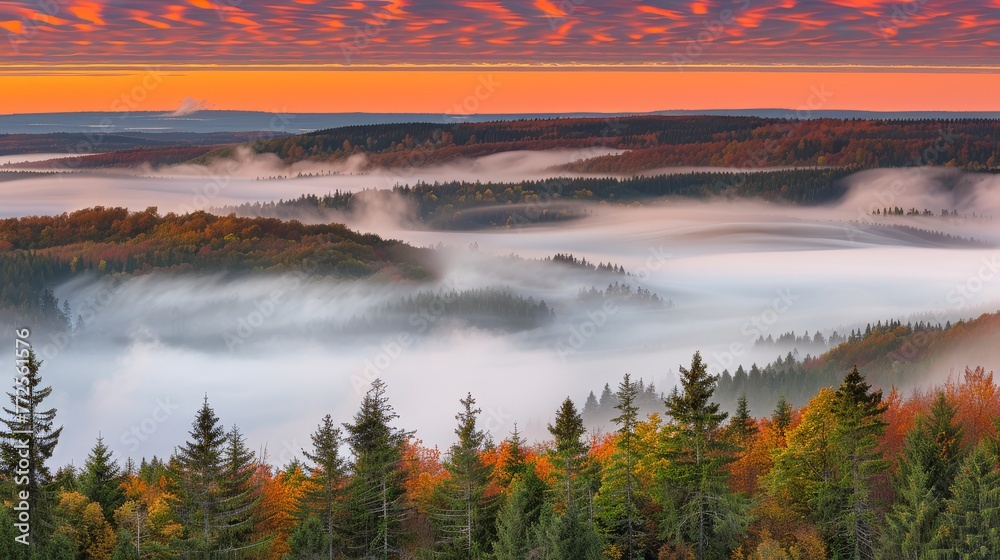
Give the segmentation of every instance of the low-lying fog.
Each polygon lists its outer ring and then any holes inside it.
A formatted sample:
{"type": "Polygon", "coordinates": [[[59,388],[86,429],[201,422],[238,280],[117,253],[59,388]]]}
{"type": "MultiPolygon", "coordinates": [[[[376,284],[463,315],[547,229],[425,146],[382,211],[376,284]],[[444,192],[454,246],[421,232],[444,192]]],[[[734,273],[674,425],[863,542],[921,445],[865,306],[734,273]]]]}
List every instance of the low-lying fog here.
{"type": "MultiPolygon", "coordinates": [[[[997,178],[933,170],[897,170],[859,173],[845,201],[827,208],[806,208],[731,201],[696,202],[673,200],[641,207],[593,206],[593,217],[561,224],[474,232],[418,231],[384,220],[370,230],[420,246],[445,245],[436,255],[440,278],[425,285],[338,281],[301,274],[234,276],[153,274],[120,281],[78,279],[56,290],[84,320],[68,348],[51,339],[33,341],[48,357],[44,372],[66,430],[55,460],[81,462],[100,431],[120,457],[167,455],[183,440],[205,393],[225,424],[239,423],[254,447],[267,447],[271,462],[284,464],[308,444],[310,433],[324,414],[349,422],[371,377],[383,376],[402,424],[430,444],[449,445],[459,398],[471,390],[484,410],[484,421],[495,439],[502,439],[517,424],[531,438],[545,438],[548,418],[567,394],[581,406],[588,393],[617,382],[626,371],[668,390],[695,350],[701,350],[713,371],[770,361],[788,349],[751,350],[755,339],[788,331],[831,334],[886,319],[952,321],[1000,309],[1000,235],[997,178]],[[361,329],[359,320],[418,292],[446,293],[492,287],[546,302],[556,316],[531,328],[500,326],[441,312],[434,303],[361,329]],[[579,301],[580,289],[605,288],[614,281],[645,289],[668,301],[579,301]],[[629,277],[539,260],[558,253],[624,266],[629,277]],[[958,210],[959,217],[870,217],[870,210],[889,206],[958,210]]],[[[14,208],[4,205],[4,215],[48,213],[101,203],[167,210],[182,204],[205,179],[111,179],[78,175],[0,183],[5,192],[14,182],[14,208]],[[69,199],[48,199],[58,191],[69,199]]],[[[225,191],[229,201],[269,200],[337,189],[344,176],[269,182],[232,179],[225,191]]],[[[537,209],[524,208],[527,222],[537,209]]]]}

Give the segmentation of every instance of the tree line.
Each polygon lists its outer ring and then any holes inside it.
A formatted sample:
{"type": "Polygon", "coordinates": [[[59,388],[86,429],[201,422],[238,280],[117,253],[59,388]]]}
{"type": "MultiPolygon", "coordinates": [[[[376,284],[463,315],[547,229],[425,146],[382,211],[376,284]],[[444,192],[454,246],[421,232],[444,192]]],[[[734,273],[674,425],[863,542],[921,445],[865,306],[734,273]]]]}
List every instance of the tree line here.
{"type": "Polygon", "coordinates": [[[613,406],[612,431],[587,433],[582,413],[569,396],[555,409],[546,441],[528,443],[514,424],[499,443],[483,428],[482,411],[471,393],[457,402],[453,443],[444,451],[426,447],[401,425],[383,381],[374,380],[353,417],[340,424],[329,415],[321,418],[302,457],[278,468],[250,449],[238,426],[225,427],[206,399],[194,417],[188,437],[169,458],[119,462],[99,437],[81,469],[68,465],[53,472],[48,463],[62,433],[53,410],[44,406],[53,389],[43,386],[36,357],[28,357],[24,382],[31,386],[27,415],[15,416],[7,406],[0,455],[4,500],[0,510],[0,556],[11,559],[319,559],[323,558],[646,559],[995,558],[1000,552],[1000,472],[997,467],[999,395],[992,375],[977,367],[943,386],[905,398],[873,388],[855,366],[834,387],[823,387],[800,409],[781,399],[773,411],[755,418],[743,397],[731,417],[714,401],[718,378],[710,374],[698,352],[687,367],[681,367],[678,385],[665,396],[627,374],[600,399],[613,406]],[[21,433],[28,425],[35,434],[30,457],[30,547],[19,544],[17,477],[21,433]],[[659,409],[640,414],[655,399],[659,409]]]}

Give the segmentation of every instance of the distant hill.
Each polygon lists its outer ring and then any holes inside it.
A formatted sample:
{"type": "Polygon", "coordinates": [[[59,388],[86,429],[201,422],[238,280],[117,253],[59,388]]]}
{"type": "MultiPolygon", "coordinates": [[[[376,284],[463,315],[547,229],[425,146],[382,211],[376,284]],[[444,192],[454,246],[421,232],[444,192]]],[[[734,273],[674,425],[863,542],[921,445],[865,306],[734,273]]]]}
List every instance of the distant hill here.
{"type": "MultiPolygon", "coordinates": [[[[289,164],[306,160],[324,162],[342,161],[353,155],[364,154],[370,166],[390,168],[419,167],[516,150],[579,149],[598,146],[625,152],[583,160],[566,167],[577,172],[624,174],[675,166],[712,166],[750,168],[785,166],[852,166],[866,168],[923,165],[948,165],[969,169],[983,169],[1000,165],[996,140],[1000,133],[1000,119],[863,120],[839,119],[790,120],[777,118],[710,116],[633,116],[617,118],[567,118],[487,122],[382,124],[342,127],[254,142],[250,147],[258,153],[273,153],[289,164]]],[[[195,161],[201,163],[232,153],[226,150],[195,161]]]]}
{"type": "Polygon", "coordinates": [[[0,115],[0,134],[77,133],[171,133],[254,132],[267,131],[291,134],[341,127],[380,124],[428,122],[441,124],[563,118],[592,118],[603,119],[637,115],[682,116],[720,116],[777,118],[894,119],[1000,119],[1000,112],[954,112],[932,111],[882,112],[839,110],[819,110],[803,113],[781,108],[759,108],[755,109],[666,110],[649,113],[533,113],[458,115],[427,113],[278,113],[247,111],[203,110],[181,115],[160,111],[47,113],[0,115]]]}
{"type": "Polygon", "coordinates": [[[919,322],[906,324],[896,321],[878,322],[850,334],[846,340],[817,357],[804,358],[791,354],[763,367],[742,365],[735,371],[722,372],[717,393],[721,401],[733,404],[742,393],[746,395],[752,408],[762,414],[772,409],[778,396],[783,394],[796,405],[804,405],[820,388],[838,385],[848,370],[857,365],[873,385],[887,390],[894,386],[904,390],[939,384],[952,375],[961,374],[966,366],[1000,368],[1000,355],[995,351],[1000,344],[1000,310],[970,320],[953,323],[919,322]]]}

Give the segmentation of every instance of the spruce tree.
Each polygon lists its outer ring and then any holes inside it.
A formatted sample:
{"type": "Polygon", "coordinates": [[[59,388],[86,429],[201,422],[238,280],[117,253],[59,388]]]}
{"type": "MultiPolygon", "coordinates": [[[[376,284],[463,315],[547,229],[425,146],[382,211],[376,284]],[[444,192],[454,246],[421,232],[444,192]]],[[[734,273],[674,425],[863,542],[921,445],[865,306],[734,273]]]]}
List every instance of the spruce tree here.
{"type": "Polygon", "coordinates": [[[497,535],[493,547],[493,560],[522,560],[527,557],[533,543],[530,537],[533,527],[530,517],[531,498],[529,485],[525,484],[520,476],[516,476],[510,484],[507,496],[497,515],[497,535]]]}
{"type": "Polygon", "coordinates": [[[834,438],[838,459],[839,471],[832,485],[828,486],[819,503],[833,551],[843,557],[861,560],[873,558],[877,543],[875,508],[871,496],[872,480],[887,467],[878,449],[878,439],[884,432],[886,422],[881,418],[887,407],[882,402],[882,391],[872,390],[856,366],[847,375],[834,395],[833,412],[837,421],[834,438]]]}
{"type": "Polygon", "coordinates": [[[246,478],[242,471],[251,459],[240,437],[235,443],[229,440],[206,396],[189,433],[191,439],[177,450],[170,464],[177,487],[177,512],[184,530],[184,536],[179,542],[182,551],[188,558],[209,560],[223,554],[239,556],[245,543],[234,543],[234,534],[240,534],[252,506],[245,500],[249,492],[240,491],[239,486],[246,478]]]}
{"type": "Polygon", "coordinates": [[[951,497],[951,487],[961,466],[963,458],[964,431],[957,419],[957,410],[949,401],[944,392],[939,391],[931,407],[929,417],[924,426],[923,436],[933,443],[926,454],[924,463],[929,480],[932,482],[935,494],[941,501],[951,497]]]}
{"type": "Polygon", "coordinates": [[[609,464],[605,470],[600,489],[595,501],[600,525],[604,533],[622,554],[624,560],[642,559],[644,555],[641,544],[644,522],[640,513],[642,494],[637,474],[638,457],[636,427],[638,423],[639,410],[636,401],[640,388],[627,373],[618,388],[617,395],[619,414],[612,420],[618,427],[614,450],[609,464]]]}
{"type": "Polygon", "coordinates": [[[792,406],[786,399],[785,394],[780,394],[776,406],[771,418],[772,423],[778,433],[782,436],[784,436],[791,423],[792,406]]]}
{"type": "Polygon", "coordinates": [[[758,431],[756,420],[751,416],[746,396],[745,394],[741,394],[737,402],[737,409],[735,414],[730,420],[729,431],[734,440],[739,446],[744,447],[747,443],[758,431]]]}
{"type": "Polygon", "coordinates": [[[347,487],[347,504],[351,525],[345,533],[348,537],[348,545],[356,554],[366,558],[387,558],[399,550],[402,522],[406,514],[403,483],[405,474],[402,463],[404,446],[412,434],[391,426],[398,416],[388,401],[385,382],[377,378],[364,397],[359,411],[355,414],[353,423],[344,424],[349,445],[353,454],[352,477],[347,487]]]}
{"type": "Polygon", "coordinates": [[[477,427],[477,419],[482,410],[475,407],[475,400],[470,393],[460,401],[462,409],[454,418],[459,422],[455,432],[459,439],[450,449],[444,467],[450,475],[441,488],[442,506],[434,515],[435,522],[442,537],[440,551],[445,558],[461,558],[465,559],[480,558],[488,551],[495,525],[493,509],[485,495],[491,474],[491,468],[483,463],[481,453],[486,434],[477,427]]]}
{"type": "Polygon", "coordinates": [[[257,481],[256,472],[259,466],[254,453],[247,448],[244,437],[238,427],[234,425],[226,435],[226,443],[223,455],[223,466],[220,487],[221,507],[219,519],[221,525],[219,543],[219,550],[228,551],[236,557],[252,556],[265,548],[267,540],[254,540],[254,525],[258,520],[256,514],[261,498],[261,491],[257,481]]]}
{"type": "Polygon", "coordinates": [[[42,387],[42,378],[39,372],[42,363],[37,358],[32,348],[19,349],[15,363],[16,375],[14,379],[17,389],[7,393],[10,405],[3,407],[6,417],[1,420],[3,428],[0,434],[0,477],[4,481],[5,499],[20,503],[19,493],[26,490],[31,519],[29,541],[42,546],[52,528],[50,523],[51,507],[54,502],[53,489],[50,484],[54,481],[47,461],[51,458],[62,431],[62,427],[54,428],[56,409],[44,409],[43,402],[52,394],[52,387],[42,387]],[[20,469],[20,461],[25,458],[23,454],[27,455],[27,469],[20,469]]]}
{"type": "Polygon", "coordinates": [[[574,501],[574,484],[579,481],[575,480],[579,470],[583,465],[587,451],[587,446],[581,439],[585,432],[583,420],[571,399],[567,397],[557,411],[554,424],[548,425],[548,430],[555,438],[555,462],[561,470],[560,477],[562,486],[564,490],[564,503],[568,504],[574,501]]]}
{"type": "Polygon", "coordinates": [[[1000,473],[997,469],[998,458],[985,441],[978,445],[963,462],[952,489],[952,497],[947,502],[944,524],[946,537],[942,548],[938,552],[939,556],[947,559],[978,560],[1000,558],[1000,473]]]}
{"type": "Polygon", "coordinates": [[[326,556],[332,560],[339,547],[339,533],[342,529],[343,517],[343,486],[345,478],[345,460],[339,455],[343,437],[340,428],[335,427],[332,416],[328,414],[323,418],[316,431],[311,435],[312,451],[303,450],[304,456],[314,464],[309,467],[310,479],[314,484],[303,498],[299,514],[302,519],[301,523],[311,518],[315,518],[319,524],[322,541],[322,549],[326,552],[326,556]]]}
{"type": "Polygon", "coordinates": [[[124,503],[125,496],[120,486],[124,480],[118,462],[112,458],[112,453],[103,442],[103,438],[100,434],[86,461],[84,468],[79,477],[80,492],[92,501],[99,504],[108,520],[112,519],[114,511],[124,503]]]}
{"type": "Polygon", "coordinates": [[[675,388],[666,401],[667,412],[673,422],[666,428],[671,431],[666,457],[669,462],[663,473],[667,517],[664,521],[665,528],[677,541],[690,544],[697,560],[725,558],[749,522],[747,502],[729,491],[725,466],[732,460],[731,447],[725,442],[722,425],[727,416],[712,399],[716,378],[709,374],[700,354],[696,351],[689,368],[680,367],[680,388],[675,388]]]}
{"type": "Polygon", "coordinates": [[[935,494],[933,480],[929,477],[925,467],[928,449],[932,443],[925,438],[923,419],[918,417],[916,426],[907,434],[906,445],[895,485],[898,498],[886,516],[881,537],[881,544],[877,557],[884,560],[933,560],[936,556],[935,549],[939,548],[941,535],[940,531],[943,503],[935,494]]]}

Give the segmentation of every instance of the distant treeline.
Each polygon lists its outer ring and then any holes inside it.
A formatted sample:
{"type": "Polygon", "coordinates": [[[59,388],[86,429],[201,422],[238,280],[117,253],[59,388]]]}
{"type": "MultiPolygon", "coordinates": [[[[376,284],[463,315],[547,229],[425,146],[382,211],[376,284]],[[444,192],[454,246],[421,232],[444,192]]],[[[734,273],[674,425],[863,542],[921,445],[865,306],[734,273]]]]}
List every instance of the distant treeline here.
{"type": "Polygon", "coordinates": [[[624,174],[670,166],[706,166],[751,167],[819,165],[873,168],[918,165],[946,165],[974,169],[997,167],[999,158],[996,139],[1000,134],[1000,121],[989,119],[937,119],[915,120],[856,119],[818,119],[801,121],[771,118],[711,116],[638,116],[615,118],[563,118],[446,125],[427,123],[383,124],[345,127],[259,141],[251,145],[259,153],[274,153],[288,163],[305,160],[339,161],[355,154],[365,154],[372,167],[416,167],[507,151],[602,147],[627,151],[621,154],[597,157],[571,165],[577,171],[624,174]]]}
{"type": "MultiPolygon", "coordinates": [[[[699,199],[714,197],[752,199],[808,205],[822,204],[839,199],[848,189],[842,180],[855,170],[821,168],[759,172],[705,172],[632,177],[627,179],[605,178],[556,178],[512,183],[470,182],[421,183],[395,186],[391,192],[409,202],[415,210],[416,218],[433,227],[444,229],[473,229],[483,227],[517,227],[539,223],[573,219],[591,215],[591,209],[572,204],[579,201],[633,203],[671,196],[699,199]]],[[[353,193],[338,190],[323,196],[303,195],[295,199],[212,208],[214,213],[283,218],[330,220],[333,215],[328,209],[351,212],[360,207],[360,202],[384,202],[389,195],[388,190],[369,190],[353,193]]]]}
{"type": "Polygon", "coordinates": [[[835,384],[843,369],[857,365],[866,369],[868,379],[876,386],[887,390],[893,387],[911,388],[920,384],[935,360],[947,357],[951,351],[964,350],[967,354],[978,345],[984,354],[1000,341],[1000,311],[971,320],[940,324],[921,321],[905,324],[895,320],[870,324],[863,330],[853,331],[844,339],[835,333],[830,337],[830,350],[818,349],[815,337],[810,344],[798,345],[803,339],[796,339],[795,350],[763,367],[753,364],[747,370],[742,364],[734,371],[725,370],[720,374],[717,394],[721,402],[733,407],[740,396],[745,396],[753,409],[772,408],[780,394],[795,405],[803,404],[821,388],[835,384]],[[801,358],[801,351],[817,352],[801,358]]]}

